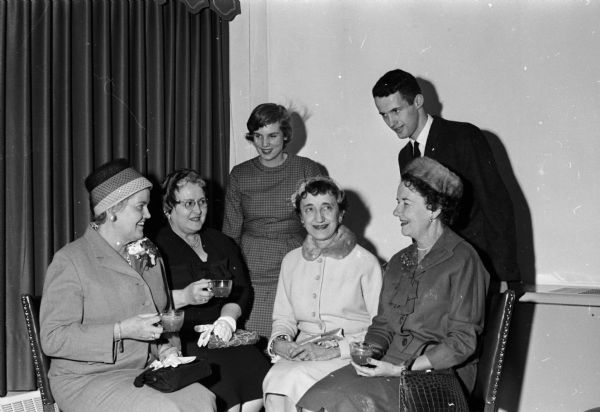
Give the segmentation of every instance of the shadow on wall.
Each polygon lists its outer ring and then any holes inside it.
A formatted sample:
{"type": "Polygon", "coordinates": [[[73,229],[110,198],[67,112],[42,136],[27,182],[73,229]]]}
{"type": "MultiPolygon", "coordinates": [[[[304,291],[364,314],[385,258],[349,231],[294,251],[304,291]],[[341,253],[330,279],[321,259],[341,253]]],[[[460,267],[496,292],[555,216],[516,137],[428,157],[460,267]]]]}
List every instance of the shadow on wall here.
{"type": "Polygon", "coordinates": [[[517,180],[513,170],[505,148],[499,137],[492,132],[487,130],[482,130],[491,148],[499,172],[511,198],[514,208],[518,265],[521,273],[523,283],[534,285],[536,280],[535,257],[533,243],[533,231],[530,210],[524,195],[517,180]]]}
{"type": "MultiPolygon", "coordinates": [[[[481,130],[488,142],[497,165],[497,169],[507,189],[514,208],[518,267],[524,284],[535,284],[535,258],[533,244],[533,231],[530,210],[513,170],[508,154],[499,136],[487,130],[481,130]]],[[[504,386],[509,387],[510,396],[504,400],[510,404],[507,410],[514,410],[518,408],[525,365],[528,354],[530,335],[527,333],[519,337],[519,348],[526,348],[517,352],[507,349],[505,366],[507,370],[502,376],[512,376],[511,382],[502,381],[504,386]]],[[[417,78],[425,100],[425,108],[429,114],[441,117],[443,108],[434,85],[429,81],[421,78],[417,78]]],[[[516,304],[515,309],[515,315],[518,315],[519,323],[530,325],[534,315],[527,304],[516,304]]],[[[469,121],[469,119],[450,119],[460,121],[469,121]]]]}
{"type": "MultiPolygon", "coordinates": [[[[378,256],[376,246],[365,237],[366,228],[371,220],[371,214],[359,194],[353,191],[345,191],[348,202],[348,211],[344,218],[344,224],[354,232],[357,237],[358,243],[377,257],[381,264],[385,261],[378,256]]],[[[286,151],[291,154],[298,154],[305,145],[307,140],[306,121],[310,118],[310,114],[306,109],[303,113],[296,110],[290,109],[290,114],[293,131],[293,137],[286,147],[286,151]]],[[[325,165],[319,164],[323,174],[329,175],[325,165]]],[[[331,176],[335,179],[337,177],[331,176]]]]}
{"type": "Polygon", "coordinates": [[[424,106],[427,113],[434,116],[442,117],[443,106],[438,96],[437,92],[435,88],[431,82],[422,78],[415,78],[421,89],[421,91],[425,101],[424,106]]]}
{"type": "MultiPolygon", "coordinates": [[[[310,117],[310,114],[306,108],[303,113],[289,107],[290,115],[290,119],[292,127],[292,139],[286,146],[286,152],[290,154],[298,155],[298,154],[306,144],[307,139],[306,122],[310,117]]],[[[323,175],[329,175],[328,171],[325,165],[317,162],[313,159],[310,159],[316,162],[319,166],[323,175]]]]}
{"type": "Polygon", "coordinates": [[[358,243],[378,258],[380,264],[384,264],[385,260],[378,255],[377,249],[373,243],[365,237],[365,232],[368,225],[371,220],[371,214],[365,203],[357,192],[350,190],[345,191],[348,204],[348,209],[344,217],[343,223],[356,235],[358,243]]]}
{"type": "Polygon", "coordinates": [[[305,123],[311,115],[305,109],[305,113],[301,113],[296,110],[290,109],[290,118],[293,132],[291,141],[286,145],[286,151],[291,154],[297,155],[306,144],[307,138],[307,133],[305,123]]]}
{"type": "MultiPolygon", "coordinates": [[[[481,129],[489,144],[496,162],[498,171],[506,187],[512,202],[515,216],[515,223],[518,266],[524,284],[535,284],[535,260],[533,244],[533,231],[530,210],[513,170],[508,154],[501,140],[497,135],[490,131],[481,129]]],[[[428,80],[421,78],[417,78],[425,100],[425,107],[428,114],[442,117],[443,105],[440,100],[434,85],[428,80]]],[[[469,119],[449,119],[453,120],[469,122],[469,119]]]]}

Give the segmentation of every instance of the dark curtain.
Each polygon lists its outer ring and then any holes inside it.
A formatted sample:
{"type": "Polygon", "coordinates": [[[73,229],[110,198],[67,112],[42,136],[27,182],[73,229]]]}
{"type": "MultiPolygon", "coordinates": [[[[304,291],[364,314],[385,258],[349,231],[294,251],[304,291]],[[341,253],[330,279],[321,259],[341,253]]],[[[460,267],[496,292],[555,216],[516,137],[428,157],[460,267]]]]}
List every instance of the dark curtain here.
{"type": "Polygon", "coordinates": [[[151,209],[155,228],[161,220],[159,183],[168,172],[180,167],[196,168],[209,182],[210,215],[206,223],[220,228],[223,190],[228,170],[229,141],[228,32],[228,23],[239,11],[239,0],[45,0],[0,0],[0,185],[0,267],[4,275],[0,281],[0,392],[35,389],[33,370],[19,297],[21,293],[41,294],[45,271],[55,251],[83,233],[89,221],[89,202],[82,180],[98,165],[117,157],[124,157],[154,182],[151,209]]]}

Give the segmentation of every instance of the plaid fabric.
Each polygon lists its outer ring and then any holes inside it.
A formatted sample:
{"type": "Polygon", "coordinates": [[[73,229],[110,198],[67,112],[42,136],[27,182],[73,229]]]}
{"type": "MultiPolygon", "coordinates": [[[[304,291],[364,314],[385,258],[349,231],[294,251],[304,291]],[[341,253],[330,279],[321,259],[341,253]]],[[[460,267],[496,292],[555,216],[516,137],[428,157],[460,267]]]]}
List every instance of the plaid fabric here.
{"type": "Polygon", "coordinates": [[[226,196],[223,232],[235,240],[240,246],[248,267],[254,292],[254,298],[246,328],[258,332],[261,336],[270,337],[272,313],[281,261],[289,251],[301,245],[305,235],[304,229],[301,225],[289,198],[294,193],[301,181],[309,177],[323,174],[318,164],[307,158],[289,155],[282,165],[271,168],[263,166],[257,158],[252,159],[235,166],[230,173],[226,196]]]}

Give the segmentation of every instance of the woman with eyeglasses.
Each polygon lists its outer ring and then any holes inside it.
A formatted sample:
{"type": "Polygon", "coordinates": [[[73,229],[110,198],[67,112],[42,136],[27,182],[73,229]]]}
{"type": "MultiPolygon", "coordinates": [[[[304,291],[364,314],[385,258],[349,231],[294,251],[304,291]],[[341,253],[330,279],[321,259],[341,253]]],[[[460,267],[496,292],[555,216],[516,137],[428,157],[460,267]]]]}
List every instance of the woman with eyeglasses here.
{"type": "Polygon", "coordinates": [[[246,325],[247,329],[256,331],[267,340],[271,334],[273,308],[282,259],[290,251],[302,245],[306,232],[298,220],[293,206],[289,201],[289,194],[296,190],[299,182],[311,177],[323,174],[319,165],[310,159],[286,152],[286,147],[292,138],[292,128],[290,114],[283,106],[273,103],[264,103],[257,106],[252,112],[247,121],[248,132],[245,137],[252,143],[257,152],[258,156],[235,166],[231,171],[226,194],[223,233],[232,238],[240,247],[248,267],[254,294],[251,311],[246,325]]]}
{"type": "Polygon", "coordinates": [[[199,334],[193,329],[197,325],[209,326],[215,338],[225,342],[230,340],[237,327],[237,321],[249,304],[250,286],[239,249],[231,239],[214,229],[204,227],[207,212],[206,183],[195,170],[179,169],[169,174],[162,184],[162,198],[163,210],[169,224],[160,229],[155,240],[163,258],[172,288],[175,307],[183,309],[185,313],[183,326],[180,333],[184,356],[201,356],[210,362],[213,374],[201,382],[217,395],[217,408],[221,411],[259,411],[262,407],[262,392],[261,383],[269,367],[269,363],[255,345],[208,349],[205,341],[199,343],[199,334]],[[231,279],[233,283],[232,291],[227,298],[215,297],[211,289],[211,280],[231,279]]]}

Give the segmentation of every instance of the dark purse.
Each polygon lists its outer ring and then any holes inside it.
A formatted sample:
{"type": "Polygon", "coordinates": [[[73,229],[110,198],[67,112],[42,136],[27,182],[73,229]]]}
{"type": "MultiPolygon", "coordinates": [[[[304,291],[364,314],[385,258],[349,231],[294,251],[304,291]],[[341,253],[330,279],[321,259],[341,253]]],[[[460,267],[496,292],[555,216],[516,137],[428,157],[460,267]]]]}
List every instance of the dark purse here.
{"type": "Polygon", "coordinates": [[[409,370],[403,371],[400,378],[400,410],[403,412],[420,412],[424,411],[435,412],[468,412],[469,410],[464,392],[454,370],[450,369],[413,371],[409,370]]]}
{"type": "Polygon", "coordinates": [[[141,387],[145,384],[153,388],[162,392],[168,393],[176,391],[210,375],[211,371],[210,366],[206,360],[201,358],[196,358],[196,360],[186,364],[181,364],[176,367],[166,367],[154,370],[150,367],[136,377],[134,381],[134,386],[141,387]]]}
{"type": "MultiPolygon", "coordinates": [[[[399,391],[400,411],[405,412],[469,412],[468,404],[462,386],[457,377],[455,371],[451,368],[436,370],[405,370],[401,373],[400,380],[399,391]]],[[[424,353],[427,345],[436,343],[430,341],[423,344],[419,349],[411,360],[406,364],[411,365],[417,357],[424,353]]]]}

